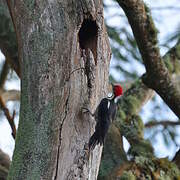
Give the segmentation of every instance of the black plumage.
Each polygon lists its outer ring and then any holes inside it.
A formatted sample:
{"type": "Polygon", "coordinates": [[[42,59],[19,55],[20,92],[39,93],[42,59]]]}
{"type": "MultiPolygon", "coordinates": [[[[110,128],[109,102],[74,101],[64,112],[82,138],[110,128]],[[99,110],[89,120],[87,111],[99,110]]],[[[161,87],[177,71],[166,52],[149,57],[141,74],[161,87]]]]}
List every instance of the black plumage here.
{"type": "Polygon", "coordinates": [[[109,127],[111,123],[114,119],[116,114],[116,108],[115,97],[111,99],[106,98],[102,99],[100,103],[97,108],[95,116],[96,121],[97,121],[94,134],[91,137],[89,141],[89,149],[93,150],[95,147],[95,146],[99,144],[102,145],[104,144],[105,137],[108,131],[109,127]]]}

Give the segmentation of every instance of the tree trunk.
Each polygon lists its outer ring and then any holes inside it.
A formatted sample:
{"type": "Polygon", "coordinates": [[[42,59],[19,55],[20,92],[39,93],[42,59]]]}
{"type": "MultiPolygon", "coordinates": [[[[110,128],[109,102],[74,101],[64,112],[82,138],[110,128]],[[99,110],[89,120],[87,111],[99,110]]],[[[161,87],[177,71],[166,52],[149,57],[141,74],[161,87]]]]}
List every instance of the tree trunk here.
{"type": "Polygon", "coordinates": [[[20,119],[13,159],[8,178],[13,180],[30,179],[36,180],[43,179],[57,179],[61,180],[70,179],[74,180],[79,178],[83,180],[88,179],[92,180],[97,178],[100,161],[101,151],[100,147],[96,148],[93,152],[88,153],[87,146],[88,141],[91,135],[94,131],[95,121],[89,115],[82,112],[82,107],[87,107],[93,111],[98,104],[101,98],[107,94],[108,78],[108,69],[110,57],[110,51],[109,42],[104,24],[102,0],[81,0],[77,1],[73,0],[61,1],[50,0],[38,1],[25,1],[19,1],[9,2],[9,8],[12,14],[18,41],[19,56],[21,61],[21,98],[20,119]]]}

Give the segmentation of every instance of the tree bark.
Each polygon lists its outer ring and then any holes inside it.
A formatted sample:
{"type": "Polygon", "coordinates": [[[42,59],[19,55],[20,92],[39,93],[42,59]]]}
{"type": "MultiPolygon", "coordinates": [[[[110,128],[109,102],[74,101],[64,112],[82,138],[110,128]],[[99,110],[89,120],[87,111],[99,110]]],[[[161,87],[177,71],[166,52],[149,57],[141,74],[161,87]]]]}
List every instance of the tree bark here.
{"type": "Polygon", "coordinates": [[[94,130],[95,122],[89,115],[82,112],[82,107],[87,107],[94,111],[100,100],[107,93],[108,81],[108,69],[110,57],[110,50],[109,43],[104,23],[102,2],[99,0],[84,0],[77,1],[73,0],[61,1],[54,1],[50,0],[40,1],[24,1],[9,2],[9,8],[12,13],[16,29],[19,53],[21,64],[21,98],[20,119],[15,148],[12,163],[9,174],[8,179],[18,180],[23,179],[44,179],[57,179],[61,180],[70,179],[88,179],[92,180],[97,178],[101,154],[101,148],[97,147],[93,152],[88,153],[87,146],[88,141],[94,130]]]}

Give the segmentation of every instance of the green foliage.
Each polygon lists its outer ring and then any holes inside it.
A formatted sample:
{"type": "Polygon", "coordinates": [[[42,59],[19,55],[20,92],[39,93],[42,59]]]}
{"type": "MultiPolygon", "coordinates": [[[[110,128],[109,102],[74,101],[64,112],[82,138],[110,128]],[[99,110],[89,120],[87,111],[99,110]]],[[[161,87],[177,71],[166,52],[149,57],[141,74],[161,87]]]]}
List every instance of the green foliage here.
{"type": "Polygon", "coordinates": [[[176,47],[171,49],[169,54],[168,54],[164,57],[164,61],[166,66],[171,74],[176,73],[177,75],[180,74],[180,37],[179,35],[179,39],[176,45],[176,47]]]}
{"type": "Polygon", "coordinates": [[[154,154],[153,149],[151,143],[147,140],[136,140],[130,148],[128,152],[129,155],[133,157],[135,157],[140,156],[144,158],[147,157],[153,157],[153,152],[154,154]]]}
{"type": "Polygon", "coordinates": [[[146,27],[149,32],[150,35],[151,33],[151,37],[150,38],[152,39],[149,39],[150,43],[151,41],[154,46],[157,45],[158,41],[157,36],[158,31],[155,26],[154,22],[152,18],[151,12],[149,8],[146,4],[144,4],[147,17],[147,26],[149,27],[146,27]]]}
{"type": "MultiPolygon", "coordinates": [[[[17,53],[17,46],[16,37],[13,26],[6,8],[6,6],[2,6],[2,4],[0,4],[0,17],[1,21],[0,26],[0,41],[4,44],[6,48],[10,48],[8,49],[12,51],[10,52],[12,55],[16,55],[17,53]]],[[[0,43],[0,47],[1,49],[1,45],[0,43]]]]}
{"type": "Polygon", "coordinates": [[[144,125],[140,117],[136,115],[135,115],[128,117],[125,121],[121,122],[121,127],[120,127],[122,135],[124,135],[129,141],[133,140],[131,141],[137,140],[143,138],[143,131],[144,125]]]}
{"type": "Polygon", "coordinates": [[[152,159],[141,156],[137,157],[135,159],[136,166],[141,169],[143,169],[144,174],[148,175],[152,178],[149,179],[159,179],[163,180],[172,179],[179,179],[180,177],[180,172],[176,165],[168,160],[169,159],[164,158],[160,159],[152,158],[152,159]]]}
{"type": "Polygon", "coordinates": [[[169,56],[167,56],[165,61],[164,61],[166,66],[171,73],[174,71],[174,67],[171,61],[171,57],[169,56]]]}
{"type": "MultiPolygon", "coordinates": [[[[107,25],[108,34],[110,38],[110,42],[114,59],[114,64],[110,67],[116,72],[116,76],[118,72],[120,77],[124,77],[125,82],[130,79],[134,80],[138,77],[138,73],[136,70],[137,66],[133,66],[133,62],[137,63],[142,64],[141,56],[138,50],[136,42],[129,27],[128,22],[124,14],[119,15],[115,13],[113,17],[118,17],[119,19],[118,27],[114,26],[107,25]],[[130,68],[125,68],[129,66],[130,68]]],[[[127,119],[126,114],[128,113],[132,114],[136,113],[136,107],[141,105],[138,100],[142,97],[139,94],[138,98],[130,97],[132,96],[128,96],[125,104],[120,103],[120,109],[118,113],[118,117],[120,117],[121,121],[127,119]]],[[[173,55],[169,57],[169,55],[164,58],[166,65],[170,73],[180,73],[180,65],[179,61],[180,57],[180,45],[175,49],[173,51],[173,55]],[[177,58],[172,63],[172,57],[177,58]]],[[[145,10],[147,14],[147,19],[148,23],[152,28],[147,27],[152,35],[150,40],[156,46],[158,42],[157,36],[158,30],[155,26],[151,15],[151,11],[149,7],[145,4],[145,10]]],[[[174,130],[169,131],[169,128],[161,132],[164,138],[164,141],[168,147],[173,140],[175,141],[175,137],[177,137],[174,130]]],[[[164,44],[170,49],[170,44],[174,41],[180,41],[180,36],[179,25],[174,33],[168,36],[164,44]]],[[[157,104],[157,99],[153,101],[153,107],[151,111],[157,113],[152,113],[151,119],[155,119],[158,117],[155,115],[162,113],[162,105],[157,104]]],[[[118,80],[121,78],[115,78],[112,73],[110,76],[110,81],[113,82],[118,79],[118,80]]],[[[113,8],[117,7],[117,9],[120,9],[119,5],[113,2],[113,8]]],[[[152,134],[154,130],[154,137],[156,134],[157,129],[153,128],[152,134]]],[[[107,23],[112,17],[107,17],[106,22],[107,23]]],[[[111,7],[106,6],[105,9],[110,9],[111,7]]],[[[113,1],[116,2],[116,0],[113,1]]]]}
{"type": "Polygon", "coordinates": [[[136,180],[136,178],[131,171],[124,171],[122,177],[121,175],[120,180],[136,180]]]}

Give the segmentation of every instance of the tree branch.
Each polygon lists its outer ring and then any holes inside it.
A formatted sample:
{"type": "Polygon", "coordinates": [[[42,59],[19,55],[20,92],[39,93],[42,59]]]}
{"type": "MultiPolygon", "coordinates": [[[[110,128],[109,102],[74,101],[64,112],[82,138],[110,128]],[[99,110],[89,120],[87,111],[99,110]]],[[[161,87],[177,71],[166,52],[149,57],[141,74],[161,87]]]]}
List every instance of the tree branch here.
{"type": "MultiPolygon", "coordinates": [[[[114,138],[117,136],[121,137],[122,135],[125,136],[128,140],[132,137],[129,137],[130,132],[134,129],[133,120],[133,115],[138,114],[144,104],[145,104],[155,95],[154,91],[145,86],[141,79],[140,77],[138,81],[132,82],[130,86],[126,84],[122,83],[121,84],[125,86],[125,92],[121,100],[118,104],[117,121],[115,121],[116,128],[117,126],[119,130],[120,131],[113,131],[114,134],[112,136],[112,132],[108,133],[105,144],[105,148],[103,149],[103,153],[105,156],[102,157],[102,163],[100,169],[100,173],[103,180],[105,175],[107,177],[105,173],[102,175],[101,171],[105,172],[107,171],[103,171],[104,168],[108,168],[111,171],[123,162],[124,162],[124,153],[120,151],[116,151],[117,147],[119,147],[120,141],[118,141],[114,138]],[[105,155],[110,153],[109,152],[108,150],[111,143],[111,147],[110,151],[114,153],[113,154],[112,156],[107,156],[105,155]],[[130,125],[129,128],[122,125],[125,122],[129,122],[130,125]],[[115,162],[112,157],[121,157],[120,160],[119,160],[115,162]],[[103,161],[110,162],[111,166],[107,166],[107,164],[103,165],[103,161]]],[[[173,76],[175,81],[178,77],[180,73],[179,54],[178,50],[179,50],[180,45],[179,41],[173,48],[169,50],[163,58],[167,68],[173,76]]],[[[143,131],[143,128],[140,130],[143,131]]]]}
{"type": "Polygon", "coordinates": [[[15,140],[16,134],[16,128],[14,122],[15,115],[15,111],[13,111],[13,115],[11,116],[9,111],[2,99],[1,95],[0,98],[0,104],[1,108],[3,111],[9,123],[12,130],[12,135],[15,140]]]}
{"type": "Polygon", "coordinates": [[[146,74],[143,78],[143,82],[149,87],[155,90],[178,117],[180,117],[180,93],[175,85],[172,80],[167,68],[160,55],[159,49],[157,46],[157,30],[156,30],[148,8],[144,5],[143,1],[139,0],[127,0],[125,1],[121,0],[117,0],[117,1],[124,11],[127,17],[130,24],[138,46],[143,60],[146,68],[146,74]]]}
{"type": "Polygon", "coordinates": [[[16,90],[8,90],[0,89],[0,95],[4,103],[8,102],[9,101],[19,101],[20,99],[20,91],[16,90]]]}
{"type": "Polygon", "coordinates": [[[151,121],[146,123],[145,126],[147,128],[152,128],[152,127],[161,125],[166,127],[169,126],[175,126],[180,125],[180,121],[170,121],[166,120],[168,121],[151,121]]]}
{"type": "Polygon", "coordinates": [[[162,10],[160,11],[165,10],[170,10],[173,11],[171,10],[175,11],[179,11],[180,9],[180,7],[178,6],[168,6],[162,7],[164,6],[159,6],[157,7],[151,7],[152,10],[159,10],[157,11],[162,10]]]}
{"type": "Polygon", "coordinates": [[[167,67],[169,71],[173,76],[172,76],[173,78],[180,74],[180,38],[179,38],[175,46],[173,47],[167,52],[163,58],[166,66],[167,67]]]}
{"type": "Polygon", "coordinates": [[[0,89],[2,89],[5,83],[9,70],[9,66],[7,61],[5,61],[0,74],[0,89]]]}

